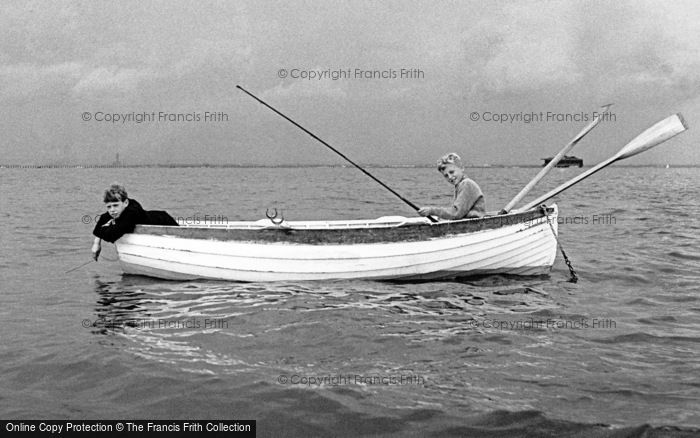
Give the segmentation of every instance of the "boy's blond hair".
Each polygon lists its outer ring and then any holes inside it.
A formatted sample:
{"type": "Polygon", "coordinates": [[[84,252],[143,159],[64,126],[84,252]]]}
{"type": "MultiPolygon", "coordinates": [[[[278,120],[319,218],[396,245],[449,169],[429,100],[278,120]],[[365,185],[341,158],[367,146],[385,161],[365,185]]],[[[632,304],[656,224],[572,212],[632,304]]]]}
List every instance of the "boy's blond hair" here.
{"type": "Polygon", "coordinates": [[[438,171],[442,171],[448,164],[452,164],[460,168],[464,168],[460,156],[456,153],[452,152],[443,156],[437,161],[437,165],[438,171]]]}

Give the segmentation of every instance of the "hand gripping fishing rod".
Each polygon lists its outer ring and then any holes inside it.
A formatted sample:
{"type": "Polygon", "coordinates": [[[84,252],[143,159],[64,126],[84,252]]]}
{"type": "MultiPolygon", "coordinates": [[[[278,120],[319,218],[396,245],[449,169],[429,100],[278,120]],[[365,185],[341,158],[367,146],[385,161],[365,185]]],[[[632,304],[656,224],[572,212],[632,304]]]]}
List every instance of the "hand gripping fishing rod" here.
{"type": "MultiPolygon", "coordinates": [[[[288,121],[325,146],[340,156],[368,176],[378,183],[416,211],[418,211],[419,207],[398,193],[357,164],[342,153],[305,128],[273,107],[246,90],[239,85],[235,86],[263,105],[288,121]]],[[[437,220],[431,216],[427,217],[433,222],[437,222],[437,220]]]]}

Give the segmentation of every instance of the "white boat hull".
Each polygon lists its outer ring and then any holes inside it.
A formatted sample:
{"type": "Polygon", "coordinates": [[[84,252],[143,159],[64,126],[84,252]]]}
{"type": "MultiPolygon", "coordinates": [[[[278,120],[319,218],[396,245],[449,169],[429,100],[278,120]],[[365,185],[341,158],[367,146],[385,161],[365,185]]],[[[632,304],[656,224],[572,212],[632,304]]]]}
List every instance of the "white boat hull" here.
{"type": "MultiPolygon", "coordinates": [[[[556,239],[545,216],[538,220],[522,221],[493,228],[410,241],[384,241],[365,243],[333,243],[241,240],[219,239],[214,232],[209,239],[201,227],[168,227],[178,229],[179,235],[149,230],[150,226],[140,226],[135,233],[125,235],[116,242],[121,266],[125,273],[177,280],[208,279],[253,282],[351,279],[392,280],[413,280],[450,278],[484,274],[538,275],[549,273],[556,257],[556,239]],[[183,237],[189,228],[196,228],[197,237],[183,237]]],[[[327,222],[284,223],[278,232],[293,235],[298,230],[311,230],[323,234],[322,226],[335,231],[339,223],[327,222]]],[[[557,206],[549,214],[549,221],[557,231],[557,206]]],[[[237,229],[237,224],[246,224],[249,229],[254,222],[226,224],[226,230],[237,229]]],[[[423,223],[423,219],[407,220],[403,223],[423,223]]],[[[378,233],[389,227],[376,226],[378,233]]],[[[270,230],[270,225],[260,229],[270,230]]]]}

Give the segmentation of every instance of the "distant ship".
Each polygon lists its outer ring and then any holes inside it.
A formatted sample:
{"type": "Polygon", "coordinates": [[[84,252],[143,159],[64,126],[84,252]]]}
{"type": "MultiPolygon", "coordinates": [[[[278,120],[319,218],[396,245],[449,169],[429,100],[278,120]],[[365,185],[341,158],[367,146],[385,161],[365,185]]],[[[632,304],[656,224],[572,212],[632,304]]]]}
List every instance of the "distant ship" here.
{"type": "MultiPolygon", "coordinates": [[[[569,167],[573,166],[582,167],[583,165],[583,159],[573,156],[567,156],[565,155],[556,165],[555,167],[569,167]]],[[[551,157],[547,158],[543,158],[544,162],[543,166],[545,166],[555,157],[551,157]]]]}

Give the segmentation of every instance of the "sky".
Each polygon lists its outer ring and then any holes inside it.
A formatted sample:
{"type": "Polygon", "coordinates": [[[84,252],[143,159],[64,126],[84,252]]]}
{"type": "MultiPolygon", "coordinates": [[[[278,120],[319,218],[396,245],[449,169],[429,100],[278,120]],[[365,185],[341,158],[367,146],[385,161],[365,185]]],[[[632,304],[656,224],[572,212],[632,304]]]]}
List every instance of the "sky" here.
{"type": "Polygon", "coordinates": [[[361,164],[430,165],[444,153],[456,151],[468,165],[538,165],[544,157],[554,155],[590,121],[603,104],[613,103],[612,114],[584,138],[572,152],[590,165],[608,158],[651,124],[680,111],[691,129],[666,143],[629,160],[625,164],[700,164],[698,119],[700,115],[700,1],[443,1],[109,1],[3,1],[0,10],[0,164],[109,164],[118,154],[125,164],[343,164],[341,158],[235,87],[243,87],[361,164]]]}

